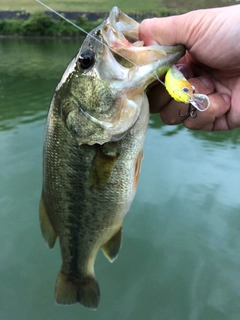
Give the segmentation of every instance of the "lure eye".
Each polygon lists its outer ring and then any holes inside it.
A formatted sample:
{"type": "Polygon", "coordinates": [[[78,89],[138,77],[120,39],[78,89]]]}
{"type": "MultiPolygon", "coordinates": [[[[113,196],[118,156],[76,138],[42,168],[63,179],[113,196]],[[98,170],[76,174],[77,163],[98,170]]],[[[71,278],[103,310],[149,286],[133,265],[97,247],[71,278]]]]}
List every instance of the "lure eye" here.
{"type": "Polygon", "coordinates": [[[82,69],[87,69],[89,68],[94,64],[95,60],[95,56],[94,52],[90,50],[85,50],[87,51],[82,52],[79,58],[79,64],[82,69]]]}
{"type": "Polygon", "coordinates": [[[183,92],[188,93],[189,91],[190,90],[186,87],[182,89],[183,92]]]}

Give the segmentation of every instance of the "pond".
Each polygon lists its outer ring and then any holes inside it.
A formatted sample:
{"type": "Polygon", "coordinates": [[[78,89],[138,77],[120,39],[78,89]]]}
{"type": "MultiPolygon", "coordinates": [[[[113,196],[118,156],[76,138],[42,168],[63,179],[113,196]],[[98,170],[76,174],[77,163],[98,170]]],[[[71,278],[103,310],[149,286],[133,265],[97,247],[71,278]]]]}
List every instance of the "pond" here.
{"type": "Polygon", "coordinates": [[[172,127],[163,125],[157,115],[151,115],[145,146],[145,154],[137,193],[133,204],[124,222],[122,249],[117,260],[111,265],[99,251],[95,267],[96,274],[101,288],[101,299],[98,311],[93,312],[77,304],[66,308],[54,304],[54,289],[56,277],[61,263],[59,247],[49,250],[40,233],[38,218],[38,209],[41,190],[42,152],[45,122],[49,104],[55,88],[67,64],[76,53],[80,45],[80,40],[44,40],[0,39],[0,222],[0,320],[18,319],[51,320],[77,319],[154,320],[238,320],[240,312],[240,180],[240,130],[218,133],[192,132],[180,126],[172,127]]]}

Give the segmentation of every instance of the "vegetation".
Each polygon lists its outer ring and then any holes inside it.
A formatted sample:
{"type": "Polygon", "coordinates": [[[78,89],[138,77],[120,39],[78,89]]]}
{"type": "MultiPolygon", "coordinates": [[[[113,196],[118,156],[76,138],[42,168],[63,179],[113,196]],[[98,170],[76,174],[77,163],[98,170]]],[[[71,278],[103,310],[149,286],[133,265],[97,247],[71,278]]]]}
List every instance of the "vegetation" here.
{"type": "MultiPolygon", "coordinates": [[[[176,2],[176,0],[150,0],[146,1],[132,0],[103,0],[93,0],[89,1],[85,0],[43,0],[44,3],[58,12],[80,12],[109,12],[112,6],[116,5],[123,11],[131,14],[131,12],[137,15],[132,17],[137,20],[142,20],[142,16],[138,19],[138,14],[145,13],[154,13],[155,16],[163,16],[181,13],[194,9],[208,7],[214,7],[228,5],[236,3],[237,0],[199,0],[195,2],[188,0],[180,0],[176,2]]],[[[15,19],[0,19],[0,35],[40,36],[49,36],[60,37],[64,36],[73,37],[81,36],[83,33],[77,28],[62,19],[53,19],[51,16],[44,13],[47,9],[34,0],[14,0],[8,1],[4,0],[0,0],[0,5],[1,11],[12,11],[16,10],[31,13],[29,20],[15,19]]],[[[101,23],[101,20],[95,21],[94,22],[87,20],[85,16],[83,14],[74,22],[88,32],[101,23]]]]}
{"type": "MultiPolygon", "coordinates": [[[[235,0],[199,0],[195,1],[189,0],[150,0],[146,1],[132,0],[84,0],[41,0],[47,5],[57,11],[66,11],[97,12],[95,11],[109,12],[113,6],[118,6],[123,11],[127,13],[132,12],[154,12],[158,15],[163,11],[170,11],[173,13],[179,13],[199,8],[214,7],[235,4],[239,1],[235,0]]],[[[34,0],[14,0],[8,1],[4,0],[0,0],[0,10],[4,11],[8,10],[12,11],[16,10],[25,11],[32,13],[38,11],[46,11],[46,9],[34,0]]]]}
{"type": "MultiPolygon", "coordinates": [[[[167,7],[162,3],[166,0],[150,0],[146,1],[132,0],[90,0],[92,1],[86,0],[40,0],[50,7],[57,11],[70,11],[93,12],[99,11],[104,12],[109,12],[113,6],[118,6],[122,11],[127,12],[154,12],[158,13],[159,9],[167,7]]],[[[8,10],[12,11],[17,10],[23,10],[32,13],[38,11],[46,11],[46,8],[34,0],[14,0],[8,1],[4,0],[0,0],[0,10],[8,10]]],[[[175,0],[170,1],[176,2],[175,0]]]]}
{"type": "MultiPolygon", "coordinates": [[[[4,20],[0,20],[0,35],[9,35],[32,36],[48,36],[61,37],[65,36],[70,37],[75,37],[83,35],[83,32],[76,27],[72,25],[68,22],[62,19],[54,19],[50,16],[42,12],[38,12],[30,15],[30,18],[27,20],[8,19],[4,20]]],[[[74,21],[75,24],[81,26],[84,30],[88,32],[101,23],[101,20],[93,22],[88,21],[84,16],[79,16],[78,20],[74,21]]]]}

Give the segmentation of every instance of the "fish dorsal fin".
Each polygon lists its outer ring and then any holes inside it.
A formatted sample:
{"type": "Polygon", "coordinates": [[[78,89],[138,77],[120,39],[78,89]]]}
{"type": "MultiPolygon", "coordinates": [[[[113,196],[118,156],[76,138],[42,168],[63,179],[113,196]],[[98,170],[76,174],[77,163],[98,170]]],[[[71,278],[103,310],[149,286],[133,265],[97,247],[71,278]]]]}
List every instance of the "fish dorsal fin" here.
{"type": "Polygon", "coordinates": [[[109,241],[102,246],[102,249],[104,254],[109,261],[112,262],[117,258],[119,250],[120,250],[122,241],[122,225],[119,230],[115,233],[109,241]]]}

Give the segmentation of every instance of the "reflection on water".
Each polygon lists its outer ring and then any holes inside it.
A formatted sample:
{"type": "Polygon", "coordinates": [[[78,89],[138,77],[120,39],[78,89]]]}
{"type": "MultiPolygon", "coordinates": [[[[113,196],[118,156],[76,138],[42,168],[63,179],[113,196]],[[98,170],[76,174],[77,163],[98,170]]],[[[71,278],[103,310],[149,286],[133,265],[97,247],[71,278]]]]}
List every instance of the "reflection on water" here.
{"type": "MultiPolygon", "coordinates": [[[[240,129],[236,129],[238,130],[230,131],[209,132],[201,131],[189,131],[189,134],[193,135],[196,138],[207,141],[211,141],[211,143],[214,143],[221,146],[225,146],[227,142],[231,142],[231,147],[234,148],[239,144],[240,140],[240,129]]],[[[161,130],[161,135],[168,136],[173,136],[179,134],[179,132],[184,130],[186,129],[182,126],[165,126],[164,124],[158,116],[152,116],[150,119],[149,126],[152,128],[156,128],[156,129],[161,127],[162,131],[161,130]]],[[[205,144],[208,145],[208,143],[205,144]]]]}
{"type": "Polygon", "coordinates": [[[55,305],[53,295],[55,281],[60,265],[60,253],[58,247],[50,250],[45,246],[39,230],[38,215],[38,205],[41,186],[41,158],[45,119],[52,94],[67,64],[78,49],[77,41],[35,40],[18,40],[0,39],[0,46],[0,104],[0,205],[1,209],[0,240],[1,244],[0,259],[0,319],[6,320],[19,319],[89,319],[144,320],[149,319],[188,320],[238,320],[240,312],[240,234],[239,161],[240,157],[239,130],[226,133],[209,133],[189,131],[180,126],[171,128],[163,125],[157,115],[151,116],[145,147],[145,155],[137,195],[124,224],[124,237],[122,249],[117,260],[110,265],[100,252],[96,264],[96,272],[101,288],[101,300],[98,312],[91,312],[78,305],[70,307],[60,307],[55,305]]]}
{"type": "Polygon", "coordinates": [[[0,54],[1,58],[0,61],[1,79],[0,94],[1,102],[0,125],[0,129],[10,129],[20,122],[26,122],[41,119],[45,117],[50,98],[62,74],[71,58],[75,55],[80,45],[80,40],[61,42],[63,41],[49,39],[43,40],[15,39],[17,40],[5,39],[1,39],[0,54]]]}

